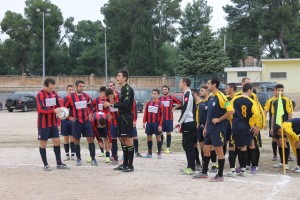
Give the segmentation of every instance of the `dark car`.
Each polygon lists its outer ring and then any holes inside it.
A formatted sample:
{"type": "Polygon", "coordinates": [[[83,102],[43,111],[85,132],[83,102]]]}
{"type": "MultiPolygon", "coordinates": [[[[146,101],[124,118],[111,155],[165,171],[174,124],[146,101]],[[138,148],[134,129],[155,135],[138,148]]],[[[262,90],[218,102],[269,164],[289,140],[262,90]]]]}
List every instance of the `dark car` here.
{"type": "Polygon", "coordinates": [[[142,102],[138,101],[140,100],[135,100],[136,102],[136,106],[137,112],[138,112],[142,113],[143,111],[143,106],[142,102]]]}
{"type": "Polygon", "coordinates": [[[12,94],[6,99],[6,101],[5,106],[9,112],[13,112],[14,108],[16,110],[21,110],[24,112],[29,111],[27,110],[32,109],[36,110],[37,109],[37,105],[35,97],[30,93],[16,92],[12,94]]]}
{"type": "Polygon", "coordinates": [[[2,106],[2,102],[0,102],[0,111],[2,111],[3,107],[2,106]]]}

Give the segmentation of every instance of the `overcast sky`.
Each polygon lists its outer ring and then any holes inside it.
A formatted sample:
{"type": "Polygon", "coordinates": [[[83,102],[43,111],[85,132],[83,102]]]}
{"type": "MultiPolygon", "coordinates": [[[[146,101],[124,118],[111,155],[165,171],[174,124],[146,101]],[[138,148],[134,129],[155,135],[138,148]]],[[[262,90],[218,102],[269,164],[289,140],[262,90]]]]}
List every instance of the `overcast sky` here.
{"type": "MultiPolygon", "coordinates": [[[[51,0],[52,3],[56,5],[60,8],[63,15],[64,19],[71,16],[75,18],[75,23],[81,20],[89,20],[94,21],[99,20],[103,21],[103,17],[100,12],[100,8],[109,1],[107,0],[51,0]]],[[[225,6],[226,4],[230,4],[230,0],[207,0],[208,5],[213,7],[212,19],[210,25],[215,32],[218,29],[227,25],[225,18],[225,14],[221,6],[225,6]]],[[[0,0],[0,21],[2,21],[6,11],[9,10],[24,15],[25,0],[0,0]]],[[[181,7],[184,8],[188,2],[192,2],[194,0],[182,0],[181,7]]],[[[4,34],[0,33],[0,38],[3,42],[3,40],[8,37],[4,34]]]]}

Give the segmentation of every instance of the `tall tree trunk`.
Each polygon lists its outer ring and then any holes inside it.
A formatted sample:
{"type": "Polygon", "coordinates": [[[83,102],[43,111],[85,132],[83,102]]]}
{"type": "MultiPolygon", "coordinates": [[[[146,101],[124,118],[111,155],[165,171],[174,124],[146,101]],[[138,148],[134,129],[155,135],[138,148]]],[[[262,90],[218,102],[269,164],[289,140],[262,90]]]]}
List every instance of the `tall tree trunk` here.
{"type": "Polygon", "coordinates": [[[287,58],[285,59],[289,58],[289,54],[288,53],[287,48],[284,43],[283,40],[283,28],[281,25],[281,27],[278,32],[279,32],[279,42],[282,49],[283,54],[284,58],[287,58]]]}

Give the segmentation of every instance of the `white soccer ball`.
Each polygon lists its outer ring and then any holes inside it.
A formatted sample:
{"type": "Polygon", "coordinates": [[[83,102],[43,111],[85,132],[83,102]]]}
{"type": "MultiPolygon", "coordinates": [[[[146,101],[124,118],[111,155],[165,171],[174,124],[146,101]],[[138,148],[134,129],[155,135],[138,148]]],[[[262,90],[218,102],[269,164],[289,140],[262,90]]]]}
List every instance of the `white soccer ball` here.
{"type": "Polygon", "coordinates": [[[62,120],[66,119],[69,115],[69,109],[64,107],[62,107],[60,108],[60,112],[61,113],[57,114],[58,118],[60,118],[62,120]]]}

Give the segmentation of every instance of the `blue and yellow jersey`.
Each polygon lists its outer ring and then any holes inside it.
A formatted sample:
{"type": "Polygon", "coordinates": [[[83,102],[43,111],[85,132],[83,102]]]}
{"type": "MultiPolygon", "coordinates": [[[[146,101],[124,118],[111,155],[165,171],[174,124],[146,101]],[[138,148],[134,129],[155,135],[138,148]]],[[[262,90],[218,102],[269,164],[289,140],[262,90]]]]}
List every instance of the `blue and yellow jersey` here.
{"type": "Polygon", "coordinates": [[[196,103],[197,108],[196,113],[196,120],[198,126],[199,124],[199,126],[203,124],[205,125],[207,118],[208,102],[207,98],[206,100],[201,100],[200,102],[196,103]]]}
{"type": "Polygon", "coordinates": [[[226,121],[224,121],[224,120],[216,124],[213,124],[212,121],[213,118],[219,118],[224,115],[227,111],[232,111],[234,110],[230,103],[222,92],[219,91],[219,92],[214,95],[211,95],[208,100],[207,122],[206,128],[208,133],[209,132],[225,132],[226,130],[226,121]]]}
{"type": "Polygon", "coordinates": [[[269,127],[271,127],[271,121],[272,117],[271,108],[273,102],[276,98],[277,97],[273,96],[267,100],[264,107],[264,111],[269,112],[269,127]]]}
{"type": "Polygon", "coordinates": [[[232,107],[234,108],[235,112],[233,115],[232,124],[232,132],[237,132],[235,133],[241,132],[245,132],[249,131],[252,127],[256,126],[259,122],[260,117],[260,113],[257,106],[257,103],[253,100],[248,97],[243,95],[242,97],[241,95],[233,98],[231,102],[232,107]]]}
{"type": "MultiPolygon", "coordinates": [[[[284,110],[284,114],[282,118],[283,123],[284,122],[288,120],[288,115],[292,113],[293,111],[293,105],[291,99],[283,95],[282,97],[282,101],[284,110]]],[[[278,103],[278,98],[276,98],[273,102],[271,108],[271,112],[274,117],[274,119],[276,119],[278,103]]]]}

